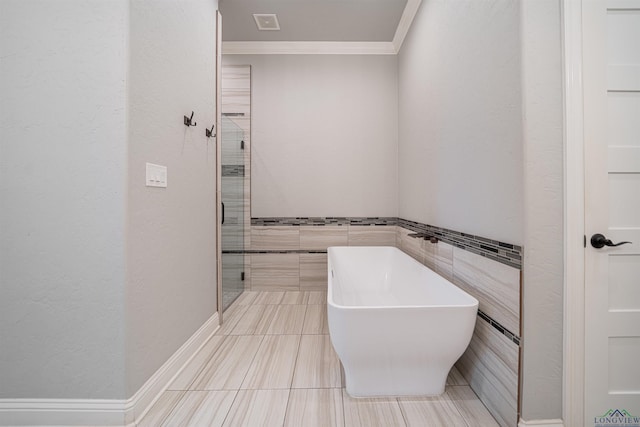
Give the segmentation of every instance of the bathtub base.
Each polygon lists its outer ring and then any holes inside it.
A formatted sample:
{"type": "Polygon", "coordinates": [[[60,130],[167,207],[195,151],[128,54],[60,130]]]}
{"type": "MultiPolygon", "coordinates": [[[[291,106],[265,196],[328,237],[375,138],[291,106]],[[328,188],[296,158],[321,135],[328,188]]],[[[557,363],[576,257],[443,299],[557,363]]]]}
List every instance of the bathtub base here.
{"type": "Polygon", "coordinates": [[[433,396],[437,396],[443,394],[445,390],[446,379],[449,371],[446,369],[447,374],[443,376],[441,372],[426,372],[418,367],[410,367],[402,369],[395,369],[393,376],[385,378],[381,378],[379,368],[375,371],[364,370],[360,367],[352,372],[345,368],[345,373],[346,391],[351,397],[360,398],[374,397],[433,396]],[[416,372],[424,371],[422,375],[416,375],[416,372]],[[400,370],[409,372],[398,373],[400,370]]]}

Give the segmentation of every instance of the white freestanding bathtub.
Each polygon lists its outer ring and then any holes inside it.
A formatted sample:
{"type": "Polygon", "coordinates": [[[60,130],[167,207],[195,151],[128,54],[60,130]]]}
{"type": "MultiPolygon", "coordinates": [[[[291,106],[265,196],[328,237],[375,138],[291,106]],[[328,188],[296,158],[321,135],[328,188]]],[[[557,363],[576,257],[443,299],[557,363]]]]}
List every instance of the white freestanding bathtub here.
{"type": "Polygon", "coordinates": [[[446,379],[451,368],[468,346],[474,329],[478,305],[477,300],[428,268],[394,247],[329,247],[328,252],[328,320],[331,342],[344,367],[347,394],[356,397],[426,395],[437,395],[444,392],[446,379]]]}

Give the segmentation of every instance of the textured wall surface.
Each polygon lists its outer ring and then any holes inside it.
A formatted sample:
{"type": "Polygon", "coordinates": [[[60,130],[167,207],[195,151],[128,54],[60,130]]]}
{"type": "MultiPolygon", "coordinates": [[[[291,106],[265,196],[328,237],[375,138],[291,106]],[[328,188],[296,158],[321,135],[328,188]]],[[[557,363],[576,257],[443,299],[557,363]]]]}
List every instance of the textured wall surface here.
{"type": "Polygon", "coordinates": [[[336,216],[397,216],[397,59],[392,56],[345,55],[226,55],[224,64],[252,65],[252,217],[336,216]]]}
{"type": "Polygon", "coordinates": [[[71,0],[63,2],[4,0],[0,3],[0,392],[0,398],[124,398],[124,286],[125,268],[124,249],[126,153],[126,64],[127,2],[118,0],[71,0]]]}
{"type": "Polygon", "coordinates": [[[562,418],[563,304],[563,117],[562,94],[561,15],[559,0],[545,0],[532,2],[523,2],[522,9],[523,95],[524,117],[524,186],[525,204],[524,227],[525,243],[524,247],[523,332],[524,339],[522,362],[522,418],[526,420],[562,418]]]}
{"type": "Polygon", "coordinates": [[[519,2],[514,0],[466,1],[429,0],[422,3],[399,55],[399,217],[522,245],[522,133],[520,77],[519,2]]]}
{"type": "Polygon", "coordinates": [[[126,338],[127,397],[131,396],[216,310],[215,218],[215,139],[206,138],[205,129],[215,122],[215,69],[216,1],[200,0],[160,2],[148,0],[132,0],[130,11],[130,61],[128,197],[127,202],[128,226],[127,245],[126,338]],[[168,166],[168,187],[164,189],[145,187],[145,161],[168,166]],[[182,124],[183,115],[190,114],[193,109],[197,126],[188,128],[182,124]]]}
{"type": "Polygon", "coordinates": [[[215,1],[195,0],[181,2],[117,1],[65,2],[11,1],[1,2],[2,92],[1,150],[2,196],[0,253],[2,293],[0,300],[0,397],[51,398],[128,398],[216,311],[215,256],[215,142],[204,135],[204,128],[215,121],[215,1]],[[168,165],[168,189],[145,187],[145,162],[168,165]],[[194,110],[198,127],[185,128],[181,117],[194,110]]]}

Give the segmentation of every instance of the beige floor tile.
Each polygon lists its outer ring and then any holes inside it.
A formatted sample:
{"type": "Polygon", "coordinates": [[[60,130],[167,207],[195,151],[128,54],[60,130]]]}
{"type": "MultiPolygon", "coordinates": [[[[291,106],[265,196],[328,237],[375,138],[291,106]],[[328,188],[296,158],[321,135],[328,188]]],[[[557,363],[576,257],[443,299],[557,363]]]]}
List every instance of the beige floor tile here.
{"type": "Polygon", "coordinates": [[[241,387],[243,389],[279,389],[290,388],[293,375],[295,362],[300,339],[300,335],[266,335],[263,340],[251,366],[241,387]]]}
{"type": "Polygon", "coordinates": [[[408,427],[418,427],[427,426],[438,427],[461,426],[466,426],[465,421],[455,405],[445,393],[441,396],[436,397],[414,398],[399,398],[398,401],[404,415],[406,423],[408,427]]]}
{"type": "Polygon", "coordinates": [[[151,408],[137,424],[137,426],[144,427],[156,427],[162,424],[162,423],[170,414],[185,393],[184,391],[165,391],[151,408]]]}
{"type": "Polygon", "coordinates": [[[254,291],[244,291],[238,298],[234,303],[234,304],[239,305],[249,305],[253,304],[255,300],[259,293],[260,292],[254,291]]]}
{"type": "Polygon", "coordinates": [[[291,390],[285,420],[285,427],[340,427],[344,426],[344,420],[342,396],[342,390],[338,388],[332,389],[299,389],[291,390]]]}
{"type": "Polygon", "coordinates": [[[326,304],[327,302],[327,292],[325,291],[309,291],[309,297],[308,304],[312,305],[315,304],[326,304]]]}
{"type": "Polygon", "coordinates": [[[210,339],[200,350],[181,372],[168,388],[168,390],[187,390],[202,369],[213,355],[223,340],[223,335],[213,335],[210,339]]]}
{"type": "Polygon", "coordinates": [[[308,304],[309,293],[304,291],[287,291],[282,299],[281,304],[308,304]]]}
{"type": "Polygon", "coordinates": [[[345,419],[345,427],[403,427],[406,425],[404,421],[402,413],[397,401],[395,398],[382,399],[352,398],[343,390],[343,399],[345,419]]]}
{"type": "Polygon", "coordinates": [[[259,348],[263,338],[262,336],[227,336],[223,342],[193,382],[190,388],[193,390],[231,390],[238,389],[242,383],[250,367],[259,348]]]}
{"type": "Polygon", "coordinates": [[[264,291],[260,292],[259,291],[257,296],[253,303],[257,305],[264,304],[280,304],[285,294],[285,291],[264,291]]]}
{"type": "Polygon", "coordinates": [[[225,421],[224,426],[235,427],[248,427],[265,426],[263,427],[280,426],[283,424],[289,395],[289,390],[241,390],[236,397],[235,401],[225,421]]]}
{"type": "Polygon", "coordinates": [[[307,305],[282,305],[278,305],[272,321],[265,334],[279,334],[283,335],[290,334],[300,334],[303,326],[307,305]]]}
{"type": "Polygon", "coordinates": [[[250,305],[247,309],[243,316],[237,323],[230,333],[233,335],[241,335],[264,334],[268,328],[278,307],[275,305],[250,305]]]}
{"type": "Polygon", "coordinates": [[[314,388],[316,389],[341,387],[341,377],[340,362],[333,348],[328,335],[303,335],[301,338],[293,381],[292,388],[314,388]]]}
{"type": "Polygon", "coordinates": [[[223,419],[227,426],[281,426],[284,422],[288,426],[341,426],[344,419],[346,426],[395,426],[412,425],[436,426],[441,425],[456,426],[461,418],[470,426],[493,427],[499,425],[469,386],[459,370],[454,366],[448,377],[446,394],[438,398],[426,399],[352,399],[343,389],[322,387],[344,387],[342,369],[330,343],[326,315],[326,292],[245,292],[225,313],[225,322],[210,341],[205,344],[170,387],[159,399],[138,425],[145,427],[165,425],[221,425],[223,419]],[[299,333],[299,328],[289,329],[292,324],[302,324],[302,335],[260,335],[268,331],[279,333],[295,330],[299,333]],[[227,335],[234,330],[248,335],[227,335]]]}
{"type": "Polygon", "coordinates": [[[302,332],[304,334],[329,334],[327,319],[327,305],[308,305],[305,316],[302,332]]]}
{"type": "Polygon", "coordinates": [[[468,385],[468,383],[457,368],[454,365],[450,371],[446,381],[446,385],[468,385]]]}
{"type": "Polygon", "coordinates": [[[168,427],[180,426],[181,427],[199,427],[203,426],[218,427],[222,425],[236,397],[237,391],[188,391],[177,404],[172,412],[162,425],[168,427]]]}
{"type": "Polygon", "coordinates": [[[452,386],[447,388],[446,393],[458,409],[467,423],[471,427],[491,427],[498,426],[498,424],[470,387],[466,386],[452,386]]]}
{"type": "Polygon", "coordinates": [[[243,319],[244,315],[250,306],[246,305],[238,305],[234,303],[227,310],[223,315],[223,322],[220,327],[216,332],[216,335],[226,335],[230,334],[233,329],[239,321],[243,319]]]}

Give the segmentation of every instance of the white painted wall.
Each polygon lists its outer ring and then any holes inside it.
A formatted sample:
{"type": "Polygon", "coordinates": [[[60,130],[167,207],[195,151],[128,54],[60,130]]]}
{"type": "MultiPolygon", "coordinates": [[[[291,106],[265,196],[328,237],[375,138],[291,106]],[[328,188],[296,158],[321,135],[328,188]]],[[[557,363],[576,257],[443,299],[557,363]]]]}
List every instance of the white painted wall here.
{"type": "Polygon", "coordinates": [[[393,56],[340,55],[225,55],[223,64],[252,65],[252,217],[281,216],[397,216],[397,59],[393,56]]]}
{"type": "Polygon", "coordinates": [[[559,0],[538,0],[522,2],[522,65],[524,153],[524,198],[525,202],[524,231],[523,341],[521,394],[522,398],[522,417],[525,420],[562,418],[563,297],[563,139],[561,9],[559,0]]]}
{"type": "Polygon", "coordinates": [[[423,0],[399,55],[399,217],[522,245],[523,198],[522,193],[522,130],[520,77],[519,2],[514,0],[474,1],[423,0]]]}
{"type": "Polygon", "coordinates": [[[215,121],[215,13],[218,2],[209,0],[159,2],[148,0],[71,0],[64,2],[12,0],[0,2],[1,91],[0,220],[0,398],[39,398],[128,399],[216,311],[215,228],[215,140],[205,138],[204,128],[215,121]],[[168,165],[168,189],[145,187],[145,162],[168,165]],[[194,110],[198,127],[186,129],[181,118],[194,110]]]}
{"type": "Polygon", "coordinates": [[[14,0],[2,0],[0,8],[0,398],[123,398],[125,393],[124,361],[125,199],[126,177],[126,97],[128,6],[125,0],[70,0],[62,2],[14,0]]]}
{"type": "Polygon", "coordinates": [[[154,0],[132,0],[130,9],[129,128],[128,186],[127,211],[128,219],[127,240],[126,341],[127,397],[131,396],[202,324],[216,312],[215,209],[215,140],[206,138],[205,129],[215,122],[215,53],[217,1],[199,0],[158,2],[154,0]],[[145,187],[145,161],[168,166],[168,188],[162,189],[145,187]],[[189,115],[193,109],[197,127],[183,126],[183,115],[189,115]]]}

